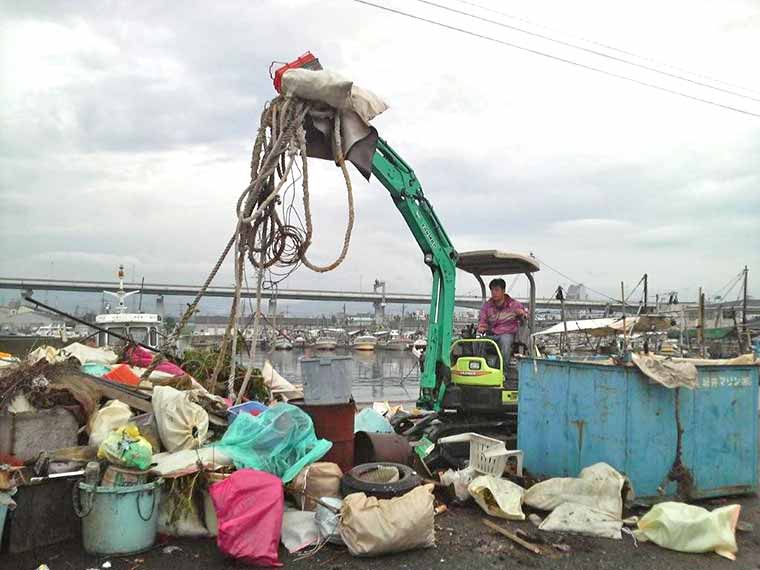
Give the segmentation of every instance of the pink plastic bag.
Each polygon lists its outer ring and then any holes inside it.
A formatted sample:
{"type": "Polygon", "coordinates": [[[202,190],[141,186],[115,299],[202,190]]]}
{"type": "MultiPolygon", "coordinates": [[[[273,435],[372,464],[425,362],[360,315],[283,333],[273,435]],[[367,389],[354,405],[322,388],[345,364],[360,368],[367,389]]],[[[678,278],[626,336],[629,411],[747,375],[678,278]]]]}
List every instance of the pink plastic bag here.
{"type": "Polygon", "coordinates": [[[224,480],[211,486],[209,490],[217,516],[218,524],[217,545],[224,554],[252,565],[268,567],[282,565],[278,559],[278,548],[280,539],[284,506],[284,499],[282,481],[274,475],[252,469],[240,469],[224,480]]]}
{"type": "MultiPolygon", "coordinates": [[[[128,361],[131,365],[146,368],[149,366],[154,356],[154,353],[140,346],[133,346],[127,353],[128,361]]],[[[181,376],[185,374],[185,371],[175,364],[168,361],[165,361],[157,366],[156,370],[170,374],[174,376],[181,376]]]]}

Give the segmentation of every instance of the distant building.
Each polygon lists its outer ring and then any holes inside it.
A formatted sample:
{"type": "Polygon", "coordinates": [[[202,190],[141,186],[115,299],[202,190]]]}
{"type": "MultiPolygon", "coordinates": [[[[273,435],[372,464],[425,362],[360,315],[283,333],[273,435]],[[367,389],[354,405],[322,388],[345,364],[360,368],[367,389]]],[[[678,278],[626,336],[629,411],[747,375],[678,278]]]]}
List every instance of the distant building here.
{"type": "Polygon", "coordinates": [[[5,334],[19,334],[30,333],[42,326],[53,324],[54,319],[46,314],[39,312],[27,307],[21,306],[17,303],[12,303],[6,306],[0,306],[0,333],[5,334]]]}
{"type": "Polygon", "coordinates": [[[566,300],[581,301],[588,300],[588,295],[585,286],[582,284],[572,284],[568,286],[566,294],[566,300]]]}

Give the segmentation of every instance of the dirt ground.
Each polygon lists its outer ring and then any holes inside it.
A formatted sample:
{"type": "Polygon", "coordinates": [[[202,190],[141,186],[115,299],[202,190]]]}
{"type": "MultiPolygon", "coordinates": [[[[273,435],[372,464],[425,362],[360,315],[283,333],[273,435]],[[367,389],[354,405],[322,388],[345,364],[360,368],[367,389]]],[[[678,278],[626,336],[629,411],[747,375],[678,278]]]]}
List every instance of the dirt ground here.
{"type": "MultiPolygon", "coordinates": [[[[329,545],[309,559],[297,560],[281,547],[280,558],[286,568],[338,570],[434,570],[445,568],[472,570],[503,567],[570,570],[618,568],[649,570],[728,568],[736,570],[760,570],[760,497],[752,496],[728,500],[721,499],[701,503],[709,509],[732,503],[742,504],[741,520],[753,524],[754,530],[747,532],[736,531],[739,549],[736,563],[712,554],[684,554],[663,549],[650,543],[643,543],[636,547],[629,535],[621,540],[598,539],[538,531],[528,521],[519,523],[490,519],[513,531],[521,529],[544,540],[549,555],[541,556],[531,553],[482,525],[483,514],[475,504],[454,508],[436,517],[436,547],[377,558],[361,559],[351,557],[345,549],[329,545]],[[551,544],[565,545],[566,553],[556,549],[551,544]]],[[[112,570],[214,570],[246,568],[242,564],[223,558],[213,539],[169,539],[147,552],[122,558],[90,556],[84,553],[79,542],[66,543],[18,555],[0,555],[0,570],[34,570],[43,562],[52,570],[82,570],[104,568],[103,563],[110,562],[112,570]]]]}

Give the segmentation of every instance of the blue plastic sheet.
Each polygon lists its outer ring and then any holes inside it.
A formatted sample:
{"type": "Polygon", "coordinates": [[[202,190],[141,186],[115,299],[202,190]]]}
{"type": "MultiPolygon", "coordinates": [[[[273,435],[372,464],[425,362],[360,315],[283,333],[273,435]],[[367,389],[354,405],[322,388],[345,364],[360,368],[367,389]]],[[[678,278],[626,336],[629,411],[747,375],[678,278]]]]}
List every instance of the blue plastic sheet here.
{"type": "Polygon", "coordinates": [[[289,404],[279,403],[269,408],[258,416],[247,414],[239,414],[217,445],[221,451],[231,457],[237,468],[251,468],[268,472],[281,478],[287,484],[305,467],[323,457],[332,448],[332,442],[316,437],[311,418],[299,408],[289,404]]]}
{"type": "Polygon", "coordinates": [[[102,377],[106,374],[111,371],[111,366],[104,365],[99,363],[86,363],[80,367],[80,370],[85,373],[93,376],[102,377]]]}
{"type": "Polygon", "coordinates": [[[355,417],[355,433],[361,431],[371,433],[395,433],[389,421],[383,416],[375,410],[371,408],[365,408],[358,413],[355,417]]]}

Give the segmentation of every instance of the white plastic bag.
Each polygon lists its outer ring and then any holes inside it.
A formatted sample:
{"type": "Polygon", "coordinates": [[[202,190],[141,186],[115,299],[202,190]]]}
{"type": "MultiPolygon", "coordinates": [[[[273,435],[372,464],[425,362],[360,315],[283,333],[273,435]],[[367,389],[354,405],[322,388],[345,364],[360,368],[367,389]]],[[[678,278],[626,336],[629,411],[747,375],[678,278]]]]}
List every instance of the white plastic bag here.
{"type": "Polygon", "coordinates": [[[153,388],[152,404],[160,437],[164,447],[169,452],[200,447],[203,443],[207,435],[209,422],[208,413],[199,405],[190,401],[190,394],[168,386],[157,386],[153,388]],[[192,434],[195,427],[197,438],[192,434]]]}
{"type": "Polygon", "coordinates": [[[741,505],[729,505],[710,511],[700,507],[677,502],[665,502],[654,506],[638,523],[638,527],[633,534],[641,541],[650,540],[662,547],[682,552],[697,553],[712,552],[734,561],[738,550],[735,535],[735,531],[741,509],[741,505]]]}
{"type": "Polygon", "coordinates": [[[103,441],[113,430],[121,427],[127,424],[132,416],[132,412],[128,405],[118,400],[111,400],[93,414],[88,423],[88,429],[90,434],[89,441],[89,445],[95,447],[99,447],[103,441]]]}
{"type": "Polygon", "coordinates": [[[468,492],[480,507],[489,515],[511,520],[526,520],[521,507],[523,501],[524,489],[511,481],[495,477],[491,475],[484,475],[476,478],[468,485],[468,492]]]}
{"type": "MultiPolygon", "coordinates": [[[[321,539],[333,544],[345,545],[339,531],[340,515],[332,511],[321,504],[317,504],[315,514],[315,522],[321,539]]],[[[340,510],[343,503],[342,499],[330,497],[321,497],[320,501],[336,509],[340,510]]]]}
{"type": "Polygon", "coordinates": [[[319,532],[316,524],[314,512],[294,510],[286,510],[283,514],[281,533],[281,542],[291,554],[313,545],[319,542],[320,538],[319,532]]]}
{"type": "Polygon", "coordinates": [[[622,491],[626,478],[606,463],[598,463],[582,470],[578,478],[553,478],[536,484],[525,491],[524,503],[534,508],[551,511],[563,503],[573,503],[587,506],[610,515],[618,519],[622,518],[623,502],[622,491]]]}
{"type": "Polygon", "coordinates": [[[476,474],[475,469],[471,467],[467,467],[464,469],[455,471],[451,469],[448,470],[440,476],[440,480],[443,485],[449,486],[453,485],[456,497],[461,501],[466,501],[471,496],[468,490],[469,486],[476,474]]]}
{"type": "Polygon", "coordinates": [[[594,509],[588,506],[574,503],[564,503],[553,510],[538,527],[541,531],[565,532],[603,538],[622,539],[621,529],[623,521],[605,512],[594,509]]]}

